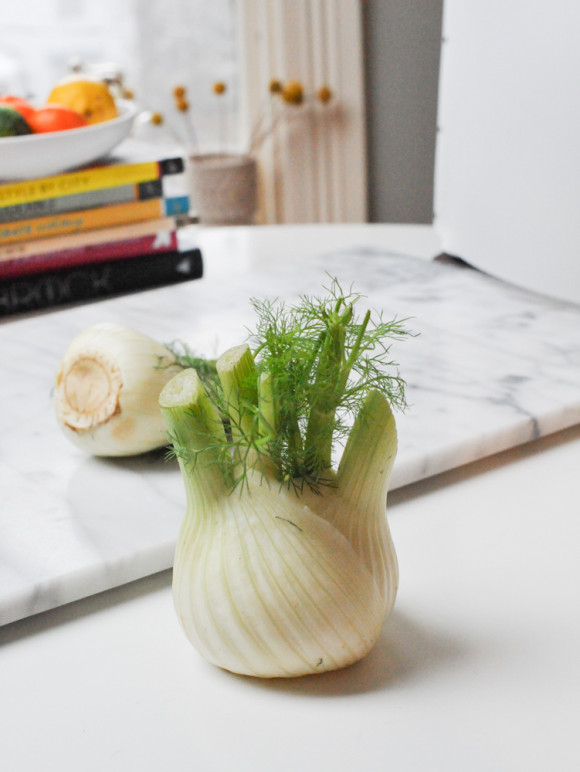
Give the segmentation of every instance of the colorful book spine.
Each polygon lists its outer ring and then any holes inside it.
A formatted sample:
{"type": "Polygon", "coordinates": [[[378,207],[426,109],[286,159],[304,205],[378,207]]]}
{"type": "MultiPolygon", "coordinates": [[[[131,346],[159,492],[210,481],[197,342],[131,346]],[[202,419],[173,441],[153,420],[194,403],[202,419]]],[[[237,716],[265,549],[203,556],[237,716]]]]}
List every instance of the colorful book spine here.
{"type": "Polygon", "coordinates": [[[84,265],[91,265],[115,259],[123,259],[141,255],[177,251],[178,247],[177,231],[161,231],[155,234],[136,237],[118,241],[108,242],[100,244],[91,244],[63,250],[0,262],[0,280],[41,273],[84,265]]]}
{"type": "Polygon", "coordinates": [[[163,198],[165,215],[178,217],[182,215],[188,215],[190,207],[189,195],[181,195],[179,196],[170,196],[163,198]]]}
{"type": "Polygon", "coordinates": [[[46,216],[84,210],[104,206],[163,197],[163,187],[161,178],[140,183],[124,185],[108,188],[83,192],[0,207],[0,223],[6,223],[46,216]]]}
{"type": "Polygon", "coordinates": [[[183,173],[185,168],[183,158],[178,157],[163,160],[138,163],[123,163],[92,167],[49,177],[10,183],[0,184],[0,207],[12,206],[28,202],[42,200],[94,190],[99,190],[129,184],[137,184],[170,175],[183,173]]]}
{"type": "Polygon", "coordinates": [[[81,266],[24,278],[13,279],[0,282],[0,317],[55,307],[82,301],[103,299],[130,292],[183,282],[202,277],[203,265],[201,251],[196,248],[182,252],[178,251],[134,257],[124,260],[115,260],[89,266],[81,266]]]}
{"type": "Polygon", "coordinates": [[[173,231],[177,226],[175,217],[164,217],[132,223],[85,231],[29,241],[21,241],[0,246],[0,268],[2,262],[59,251],[68,250],[95,244],[102,244],[110,242],[127,240],[140,236],[152,235],[162,231],[173,231]]]}
{"type": "Polygon", "coordinates": [[[169,198],[153,199],[100,207],[92,209],[30,219],[0,225],[0,244],[5,244],[54,236],[156,218],[187,213],[189,207],[188,196],[169,198]]]}

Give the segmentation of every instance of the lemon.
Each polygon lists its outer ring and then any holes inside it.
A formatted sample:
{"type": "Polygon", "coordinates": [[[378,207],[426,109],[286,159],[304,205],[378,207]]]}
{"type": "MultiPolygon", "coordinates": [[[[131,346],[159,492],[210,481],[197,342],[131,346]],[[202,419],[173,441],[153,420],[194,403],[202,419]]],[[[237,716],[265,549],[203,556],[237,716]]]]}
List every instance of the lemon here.
{"type": "Polygon", "coordinates": [[[106,84],[101,81],[95,81],[83,79],[74,79],[61,82],[54,87],[48,98],[47,103],[64,105],[75,111],[84,117],[88,124],[96,124],[117,117],[118,111],[113,97],[106,84]]]}

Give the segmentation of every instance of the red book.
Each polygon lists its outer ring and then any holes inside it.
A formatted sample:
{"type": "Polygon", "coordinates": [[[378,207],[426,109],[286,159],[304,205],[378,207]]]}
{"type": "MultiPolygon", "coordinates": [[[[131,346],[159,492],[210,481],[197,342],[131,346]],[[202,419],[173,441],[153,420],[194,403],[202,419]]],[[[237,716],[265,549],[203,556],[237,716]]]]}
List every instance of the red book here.
{"type": "Polygon", "coordinates": [[[162,230],[154,234],[138,235],[119,240],[101,243],[91,243],[39,254],[24,255],[0,262],[0,280],[74,267],[100,263],[143,255],[176,251],[178,247],[176,230],[162,230]]]}

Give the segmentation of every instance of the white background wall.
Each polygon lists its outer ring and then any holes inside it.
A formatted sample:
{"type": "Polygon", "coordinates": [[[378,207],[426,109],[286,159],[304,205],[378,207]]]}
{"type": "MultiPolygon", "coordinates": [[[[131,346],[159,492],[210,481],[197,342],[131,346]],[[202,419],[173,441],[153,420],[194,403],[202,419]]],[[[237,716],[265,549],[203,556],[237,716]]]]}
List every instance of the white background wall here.
{"type": "Polygon", "coordinates": [[[496,276],[542,293],[580,302],[580,105],[577,92],[580,81],[580,5],[577,0],[484,0],[468,3],[463,0],[446,0],[440,100],[440,126],[436,170],[436,225],[443,238],[443,249],[496,276]]]}
{"type": "Polygon", "coordinates": [[[88,61],[118,61],[130,80],[134,79],[136,58],[136,30],[134,22],[138,0],[29,0],[3,0],[1,7],[0,38],[0,89],[9,88],[11,84],[5,80],[9,61],[16,67],[10,73],[23,94],[41,102],[47,96],[55,81],[65,73],[71,58],[80,56],[88,61]]]}

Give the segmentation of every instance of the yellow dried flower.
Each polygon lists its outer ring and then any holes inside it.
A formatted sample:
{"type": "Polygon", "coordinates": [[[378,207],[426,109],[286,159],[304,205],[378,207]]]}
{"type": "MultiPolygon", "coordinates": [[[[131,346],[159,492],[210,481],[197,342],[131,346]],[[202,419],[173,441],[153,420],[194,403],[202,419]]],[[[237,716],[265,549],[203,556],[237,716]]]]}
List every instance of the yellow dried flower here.
{"type": "Polygon", "coordinates": [[[185,87],[181,86],[176,86],[173,90],[173,96],[174,96],[176,100],[182,99],[186,96],[186,91],[185,87]]]}
{"type": "Polygon", "coordinates": [[[304,95],[302,84],[298,81],[294,81],[290,81],[284,85],[281,94],[283,101],[289,104],[293,104],[298,105],[303,103],[304,95]]]}
{"type": "Polygon", "coordinates": [[[327,86],[323,86],[318,90],[317,94],[319,101],[323,103],[328,103],[332,98],[332,93],[331,89],[327,86]]]}
{"type": "Polygon", "coordinates": [[[158,112],[153,112],[150,119],[153,125],[162,125],[163,123],[163,118],[162,114],[158,112]]]}
{"type": "Polygon", "coordinates": [[[184,98],[178,98],[176,101],[176,107],[178,111],[183,112],[187,112],[189,108],[189,102],[184,98]]]}
{"type": "Polygon", "coordinates": [[[225,83],[221,81],[218,81],[213,84],[213,90],[216,95],[221,95],[225,93],[227,89],[227,87],[225,83]]]}
{"type": "Polygon", "coordinates": [[[282,92],[283,88],[282,84],[279,80],[275,79],[272,79],[269,84],[269,92],[272,94],[278,94],[282,92]]]}

